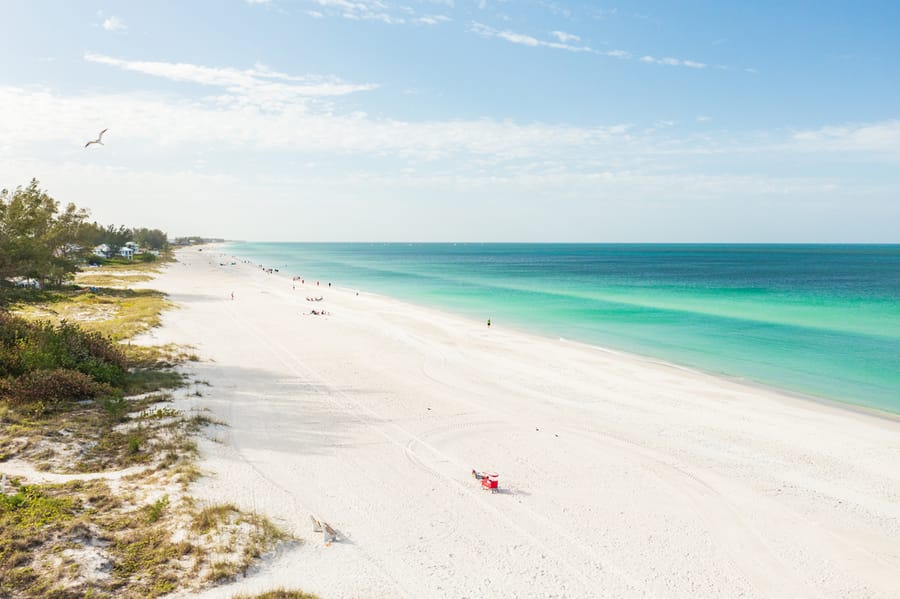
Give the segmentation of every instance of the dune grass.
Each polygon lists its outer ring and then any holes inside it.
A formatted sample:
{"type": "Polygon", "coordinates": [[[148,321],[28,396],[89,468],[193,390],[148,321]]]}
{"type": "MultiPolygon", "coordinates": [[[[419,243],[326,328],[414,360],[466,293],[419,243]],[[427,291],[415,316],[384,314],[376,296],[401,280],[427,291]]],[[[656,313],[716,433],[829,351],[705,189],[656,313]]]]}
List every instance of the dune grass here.
{"type": "Polygon", "coordinates": [[[206,507],[195,514],[190,528],[217,551],[230,550],[234,558],[226,560],[221,559],[213,563],[206,575],[206,580],[213,583],[218,583],[234,579],[237,575],[245,573],[256,559],[260,558],[269,548],[282,541],[290,540],[289,536],[259,514],[243,512],[232,504],[220,504],[206,507]],[[225,546],[218,546],[217,537],[221,538],[220,532],[224,529],[246,530],[239,540],[230,539],[225,546]]]}
{"type": "Polygon", "coordinates": [[[86,272],[88,273],[79,274],[76,278],[77,283],[82,286],[109,287],[127,287],[152,280],[152,276],[148,274],[129,274],[123,273],[119,274],[105,273],[98,273],[86,272]]]}
{"type": "Polygon", "coordinates": [[[318,599],[320,598],[316,595],[296,590],[289,590],[281,588],[253,595],[245,594],[234,595],[231,599],[318,599]]]}
{"type": "Polygon", "coordinates": [[[257,542],[266,551],[287,536],[267,533],[272,524],[256,515],[252,521],[238,511],[224,520],[217,519],[205,535],[190,534],[190,525],[198,516],[198,510],[191,499],[171,500],[167,494],[152,501],[142,497],[143,480],[120,484],[117,491],[103,480],[75,481],[64,484],[24,485],[13,479],[9,494],[0,496],[0,596],[30,599],[40,597],[157,597],[181,589],[197,589],[212,581],[230,580],[248,570],[247,547],[257,542]],[[229,547],[210,546],[208,537],[239,539],[229,547]]]}
{"type": "Polygon", "coordinates": [[[116,341],[126,340],[160,325],[161,312],[174,306],[161,292],[147,289],[133,290],[104,287],[92,291],[76,288],[63,290],[34,302],[17,304],[13,312],[26,318],[48,320],[55,322],[67,321],[76,323],[86,330],[100,333],[116,341]]]}

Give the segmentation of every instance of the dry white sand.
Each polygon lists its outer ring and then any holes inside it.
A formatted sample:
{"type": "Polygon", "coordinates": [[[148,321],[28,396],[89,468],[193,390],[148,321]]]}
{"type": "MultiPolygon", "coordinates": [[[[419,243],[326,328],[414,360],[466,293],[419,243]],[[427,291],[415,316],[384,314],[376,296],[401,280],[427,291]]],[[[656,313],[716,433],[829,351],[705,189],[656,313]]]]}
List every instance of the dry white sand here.
{"type": "Polygon", "coordinates": [[[307,284],[294,290],[288,273],[270,275],[251,265],[223,266],[216,248],[184,250],[153,286],[168,292],[182,308],[168,313],[155,335],[160,342],[194,343],[205,361],[196,366],[197,376],[210,382],[199,401],[228,425],[202,444],[204,477],[194,486],[198,497],[261,512],[307,541],[276,556],[245,580],[204,593],[204,597],[224,597],[282,586],[318,593],[324,599],[418,597],[900,597],[900,422],[804,400],[640,358],[486,325],[382,297],[307,284]],[[327,547],[310,526],[310,513],[336,527],[346,538],[327,547]],[[486,493],[470,475],[471,468],[499,471],[502,493],[486,493]],[[328,309],[328,317],[307,315],[312,307],[328,309]],[[306,295],[324,295],[322,303],[306,302],[306,295]]]}

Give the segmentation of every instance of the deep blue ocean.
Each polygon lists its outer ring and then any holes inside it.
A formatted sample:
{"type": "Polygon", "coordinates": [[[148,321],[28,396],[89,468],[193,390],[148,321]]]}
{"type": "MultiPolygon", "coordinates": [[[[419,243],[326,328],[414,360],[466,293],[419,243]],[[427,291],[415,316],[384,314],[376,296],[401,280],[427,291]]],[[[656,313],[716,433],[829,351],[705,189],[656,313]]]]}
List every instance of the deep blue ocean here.
{"type": "Polygon", "coordinates": [[[288,274],[394,297],[414,303],[441,308],[504,327],[512,327],[657,358],[677,364],[818,397],[900,413],[900,245],[720,245],[580,244],[230,243],[225,251],[288,274]]]}

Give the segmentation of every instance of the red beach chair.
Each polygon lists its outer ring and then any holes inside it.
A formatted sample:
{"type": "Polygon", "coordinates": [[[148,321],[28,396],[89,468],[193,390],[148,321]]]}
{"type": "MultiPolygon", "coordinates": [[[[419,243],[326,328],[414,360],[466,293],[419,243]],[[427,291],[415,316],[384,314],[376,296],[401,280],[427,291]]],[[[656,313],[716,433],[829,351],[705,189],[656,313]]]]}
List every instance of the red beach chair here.
{"type": "Polygon", "coordinates": [[[492,494],[499,492],[499,475],[496,473],[490,473],[488,474],[484,474],[481,482],[483,490],[490,490],[492,494]]]}

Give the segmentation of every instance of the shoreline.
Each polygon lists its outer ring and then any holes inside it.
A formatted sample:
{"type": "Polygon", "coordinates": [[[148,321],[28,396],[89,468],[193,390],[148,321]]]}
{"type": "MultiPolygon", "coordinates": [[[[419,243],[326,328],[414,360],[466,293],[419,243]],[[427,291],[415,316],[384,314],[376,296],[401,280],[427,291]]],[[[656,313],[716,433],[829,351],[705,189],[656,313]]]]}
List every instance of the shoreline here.
{"type": "Polygon", "coordinates": [[[202,253],[186,249],[154,284],[182,307],[165,315],[157,340],[195,343],[203,361],[192,366],[210,385],[199,402],[228,427],[201,447],[205,477],[196,484],[200,499],[228,502],[269,517],[306,540],[300,548],[280,554],[250,577],[200,595],[211,598],[284,586],[332,597],[533,597],[647,597],[742,596],[892,597],[900,593],[900,558],[895,541],[900,532],[900,475],[893,466],[900,451],[900,428],[895,421],[803,399],[644,358],[505,328],[491,329],[462,317],[380,296],[334,287],[315,288],[329,316],[309,316],[308,284],[294,291],[289,273],[267,274],[251,263],[223,267],[217,250],[207,246],[202,253]],[[469,473],[471,469],[499,471],[501,494],[483,493],[469,473]],[[309,516],[328,521],[345,539],[328,546],[309,527],[309,516]]]}
{"type": "MultiPolygon", "coordinates": [[[[854,414],[861,414],[900,423],[900,411],[892,411],[844,400],[821,396],[775,385],[740,376],[683,364],[657,357],[604,346],[585,341],[546,334],[530,329],[512,325],[505,329],[553,342],[569,343],[588,349],[660,366],[721,379],[732,383],[782,395],[787,399],[808,402],[854,414]]],[[[333,289],[351,293],[359,293],[426,310],[432,310],[448,317],[455,317],[463,319],[474,325],[480,324],[471,317],[441,307],[418,303],[386,294],[337,285],[333,289]]],[[[203,245],[213,251],[223,251],[228,244],[245,242],[223,242],[203,245]]],[[[270,275],[291,282],[291,276],[279,271],[270,275]]],[[[258,268],[250,259],[235,254],[227,254],[240,260],[248,260],[248,264],[258,268]]],[[[770,244],[746,244],[766,246],[770,244]]]]}

